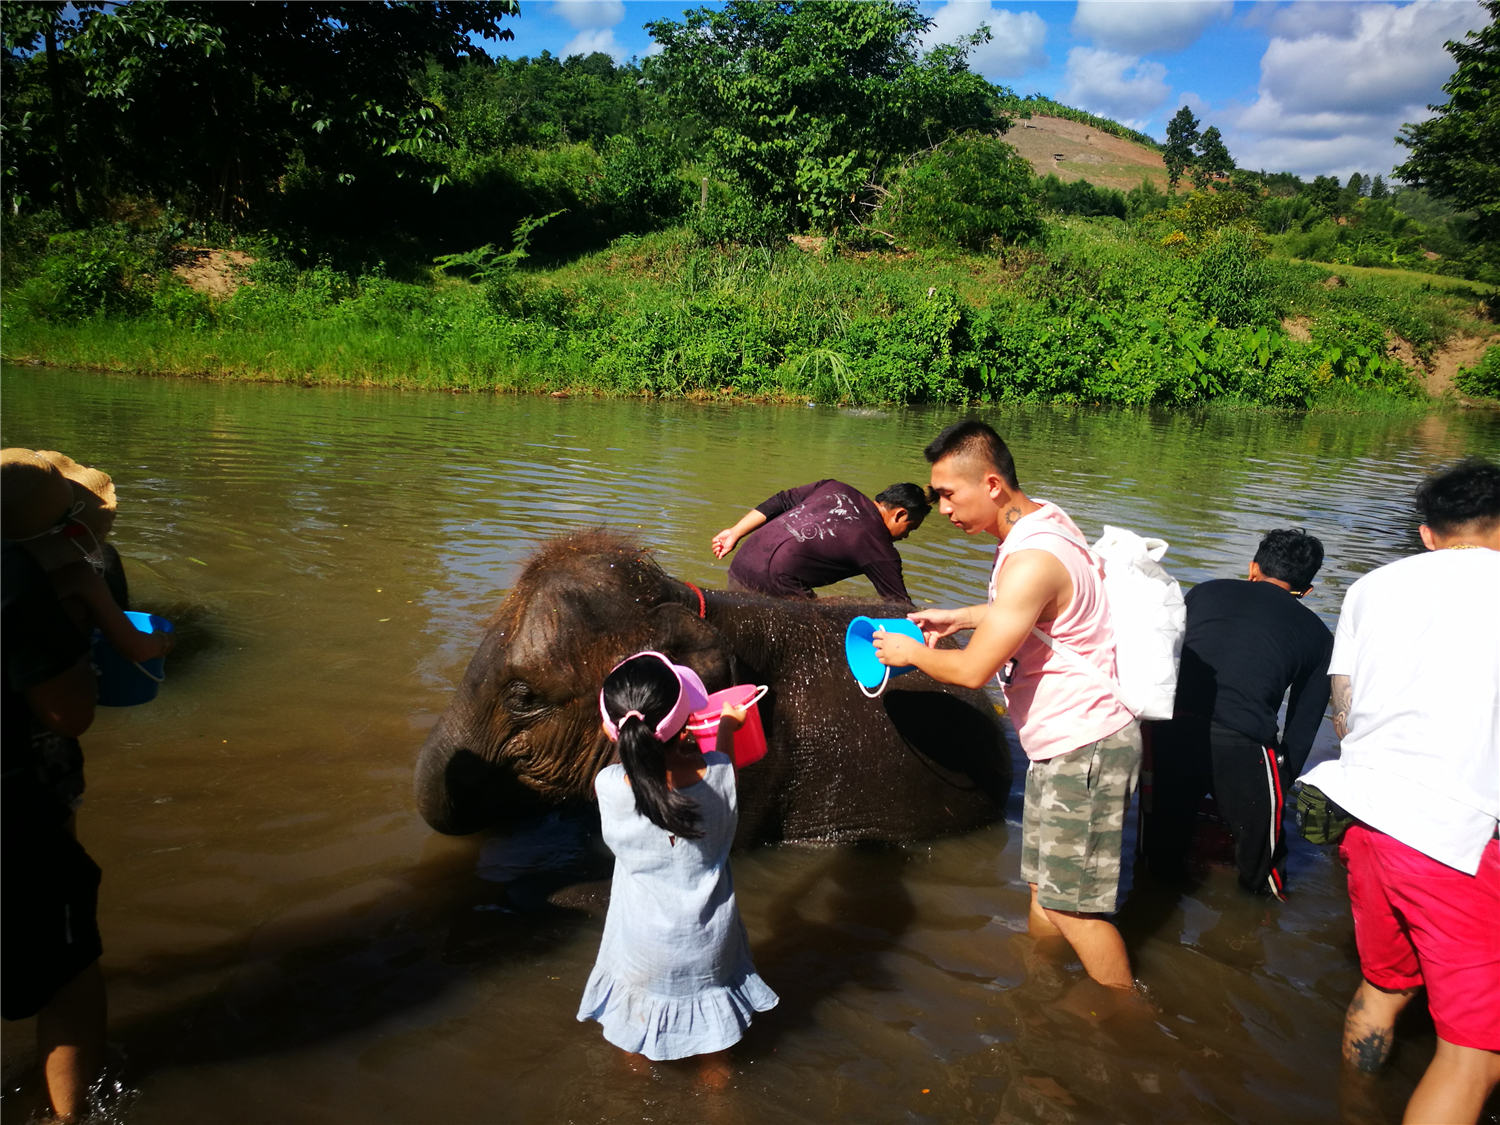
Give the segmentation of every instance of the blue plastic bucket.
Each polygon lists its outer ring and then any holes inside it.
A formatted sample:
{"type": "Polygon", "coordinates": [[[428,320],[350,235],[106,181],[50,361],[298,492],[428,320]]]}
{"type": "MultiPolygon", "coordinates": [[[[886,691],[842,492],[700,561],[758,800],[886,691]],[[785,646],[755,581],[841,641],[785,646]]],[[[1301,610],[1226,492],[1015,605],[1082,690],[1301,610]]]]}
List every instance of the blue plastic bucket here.
{"type": "MultiPolygon", "coordinates": [[[[139,663],[128,660],[117,652],[96,629],[93,635],[93,661],[98,674],[98,704],[117,707],[132,706],[152,701],[156,698],[159,686],[164,679],[164,657],[158,657],[139,663]]],[[[151,614],[126,611],[126,616],[138,631],[145,633],[164,633],[174,631],[169,620],[151,614]]]]}
{"type": "Polygon", "coordinates": [[[924,639],[920,627],[905,618],[879,619],[859,616],[852,619],[846,630],[845,645],[846,659],[851,672],[864,692],[872,697],[880,694],[889,678],[915,670],[915,666],[891,667],[880,663],[871,639],[877,630],[904,634],[924,644],[924,639]]]}

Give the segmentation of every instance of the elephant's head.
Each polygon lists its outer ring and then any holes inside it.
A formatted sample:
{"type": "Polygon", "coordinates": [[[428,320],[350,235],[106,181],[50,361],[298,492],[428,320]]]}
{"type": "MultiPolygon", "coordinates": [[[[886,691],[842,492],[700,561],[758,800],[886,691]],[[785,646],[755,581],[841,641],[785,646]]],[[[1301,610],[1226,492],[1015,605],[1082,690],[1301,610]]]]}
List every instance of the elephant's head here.
{"type": "Polygon", "coordinates": [[[699,601],[692,589],[668,576],[641,548],[607,532],[593,531],[551,541],[533,557],[490,622],[452,703],[440,718],[421,751],[415,778],[419,811],[433,828],[449,834],[467,833],[572,800],[588,800],[593,779],[610,757],[610,745],[600,736],[596,693],[611,667],[632,652],[653,648],[697,670],[711,692],[731,683],[730,652],[722,637],[699,616],[699,601]]]}

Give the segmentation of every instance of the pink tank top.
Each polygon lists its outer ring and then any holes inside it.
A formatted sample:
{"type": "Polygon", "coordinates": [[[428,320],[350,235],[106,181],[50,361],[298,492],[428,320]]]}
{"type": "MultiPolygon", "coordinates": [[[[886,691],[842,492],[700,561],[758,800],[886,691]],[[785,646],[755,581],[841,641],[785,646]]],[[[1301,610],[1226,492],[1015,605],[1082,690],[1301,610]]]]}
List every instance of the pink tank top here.
{"type": "MultiPolygon", "coordinates": [[[[1010,684],[1003,686],[1007,705],[1022,747],[1031,761],[1046,760],[1112,735],[1132,721],[1133,716],[1113,694],[1033,635],[1029,635],[1016,652],[1010,684]]],[[[999,548],[989,587],[989,599],[993,603],[1000,570],[1009,555],[1020,549],[1041,549],[1056,556],[1072,579],[1073,596],[1066,610],[1052,621],[1036,626],[1087,659],[1113,679],[1116,674],[1115,642],[1100,564],[1074,543],[1045,529],[1051,526],[1083,543],[1087,540],[1066,513],[1050,502],[1038,501],[1040,509],[1019,519],[999,548]]]]}

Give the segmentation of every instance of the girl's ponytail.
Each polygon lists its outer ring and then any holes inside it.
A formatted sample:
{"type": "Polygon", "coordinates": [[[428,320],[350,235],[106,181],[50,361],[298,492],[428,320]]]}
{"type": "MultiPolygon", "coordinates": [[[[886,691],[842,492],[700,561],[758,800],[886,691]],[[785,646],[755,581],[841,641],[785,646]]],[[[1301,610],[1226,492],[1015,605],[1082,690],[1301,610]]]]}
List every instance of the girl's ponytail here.
{"type": "Polygon", "coordinates": [[[691,670],[674,665],[659,653],[645,652],[624,661],[608,674],[599,696],[606,732],[616,739],[617,753],[631,784],[637,812],[672,835],[695,839],[703,836],[696,801],[667,785],[666,747],[680,739],[686,728],[689,702],[700,707],[705,698],[701,683],[691,670]],[[697,699],[689,697],[688,677],[697,699]]]}
{"type": "Polygon", "coordinates": [[[667,785],[665,756],[666,744],[658,740],[646,720],[632,716],[621,724],[617,746],[620,760],[629,778],[638,812],[659,827],[675,835],[692,839],[700,838],[704,833],[697,826],[701,818],[694,801],[680,791],[672,789],[667,785]]]}

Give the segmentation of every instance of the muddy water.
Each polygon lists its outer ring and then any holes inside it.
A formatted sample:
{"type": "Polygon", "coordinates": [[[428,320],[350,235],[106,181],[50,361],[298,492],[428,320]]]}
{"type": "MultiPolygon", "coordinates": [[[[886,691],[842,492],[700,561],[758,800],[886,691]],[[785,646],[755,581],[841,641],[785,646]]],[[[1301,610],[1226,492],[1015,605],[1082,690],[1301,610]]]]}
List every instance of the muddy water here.
{"type": "MultiPolygon", "coordinates": [[[[130,1122],[701,1121],[1311,1121],[1394,1118],[1432,1051],[1430,1022],[1404,1024],[1393,1072],[1371,1085],[1340,1090],[1337,1031],[1358,977],[1341,873],[1326,853],[1296,841],[1286,905],[1245,897],[1220,867],[1183,895],[1140,879],[1120,920],[1156,1012],[1109,1016],[1076,966],[1039,963],[1025,938],[1016,795],[1004,822],[960,838],[885,847],[763,848],[735,856],[737,886],[759,969],[783,998],[735,1052],[732,1088],[710,1095],[679,1065],[635,1075],[574,1011],[602,931],[602,917],[545,905],[549,869],[596,865],[596,848],[576,822],[554,818],[507,837],[439,838],[415,814],[409,786],[414,755],[474,647],[481,621],[540,538],[603,522],[655,546],[669,571],[704,585],[723,584],[708,538],[774,489],[832,474],[872,492],[897,479],[924,480],[919,448],[949,416],[315,390],[105,377],[25,368],[4,371],[4,444],[58,448],[113,473],[121,499],[117,532],[137,605],[174,618],[183,636],[157,703],[102,713],[85,740],[89,786],[79,834],[105,871],[101,905],[114,1058],[130,1094],[112,1113],[130,1122]]],[[[1310,605],[1332,623],[1342,592],[1357,575],[1415,548],[1404,500],[1423,471],[1469,450],[1500,454],[1493,422],[1458,416],[1411,420],[1218,414],[1187,418],[1036,410],[991,416],[1013,444],[1027,491],[1062,503],[1092,535],[1105,520],[1167,537],[1173,570],[1187,582],[1240,573],[1263,529],[1303,524],[1324,538],[1331,560],[1310,605]]],[[[935,521],[902,547],[914,596],[944,605],[981,598],[991,548],[935,521]]],[[[4,1026],[5,1123],[25,1120],[36,1091],[27,1023],[4,1026]]]]}

